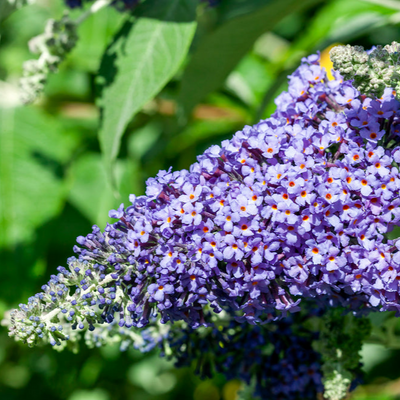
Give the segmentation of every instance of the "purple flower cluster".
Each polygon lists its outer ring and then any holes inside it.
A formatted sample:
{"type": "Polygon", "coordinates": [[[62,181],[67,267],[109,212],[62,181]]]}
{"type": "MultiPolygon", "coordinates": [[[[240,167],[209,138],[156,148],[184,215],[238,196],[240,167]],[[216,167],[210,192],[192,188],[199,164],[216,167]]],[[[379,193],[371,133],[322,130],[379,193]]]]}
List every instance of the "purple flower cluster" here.
{"type": "Polygon", "coordinates": [[[190,366],[194,361],[197,373],[202,377],[210,377],[216,372],[223,374],[227,380],[240,379],[250,385],[255,382],[254,397],[265,399],[287,400],[306,399],[316,399],[319,393],[323,392],[320,356],[312,347],[311,343],[318,335],[303,329],[297,324],[298,331],[294,330],[295,326],[289,318],[264,327],[240,324],[233,322],[224,327],[214,328],[209,328],[204,332],[187,329],[180,333],[178,339],[176,332],[172,331],[167,340],[177,367],[190,366]]]}
{"type": "Polygon", "coordinates": [[[162,171],[154,178],[148,179],[146,196],[131,196],[132,205],[110,212],[110,216],[120,221],[106,227],[104,234],[96,226],[93,233],[77,241],[83,247],[74,247],[81,261],[88,261],[108,271],[112,270],[118,285],[122,285],[128,300],[123,306],[121,325],[145,326],[151,317],[160,314],[162,322],[182,320],[194,328],[205,324],[204,311],[211,309],[217,313],[224,309],[237,316],[238,320],[253,323],[264,323],[299,310],[301,298],[317,298],[329,306],[340,305],[355,309],[399,310],[400,244],[387,239],[385,235],[398,223],[400,216],[400,176],[396,163],[400,162],[399,137],[400,106],[392,90],[386,90],[381,99],[362,97],[349,81],[343,81],[339,75],[330,82],[319,64],[319,56],[315,55],[304,59],[301,66],[290,76],[289,90],[277,98],[277,110],[272,117],[236,133],[231,139],[209,148],[188,171],[162,171]]]}

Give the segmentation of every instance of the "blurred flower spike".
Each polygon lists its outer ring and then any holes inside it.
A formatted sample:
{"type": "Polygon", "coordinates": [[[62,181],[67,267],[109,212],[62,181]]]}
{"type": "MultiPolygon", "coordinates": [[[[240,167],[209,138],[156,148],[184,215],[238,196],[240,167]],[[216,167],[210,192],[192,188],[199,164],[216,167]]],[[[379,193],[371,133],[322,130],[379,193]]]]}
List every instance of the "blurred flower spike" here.
{"type": "Polygon", "coordinates": [[[71,20],[67,14],[58,21],[52,19],[48,20],[44,33],[32,39],[29,43],[29,47],[32,53],[41,54],[38,60],[29,60],[24,63],[24,71],[20,83],[22,100],[25,104],[33,102],[43,90],[49,73],[57,71],[59,65],[75,45],[78,39],[75,22],[71,20]]]}

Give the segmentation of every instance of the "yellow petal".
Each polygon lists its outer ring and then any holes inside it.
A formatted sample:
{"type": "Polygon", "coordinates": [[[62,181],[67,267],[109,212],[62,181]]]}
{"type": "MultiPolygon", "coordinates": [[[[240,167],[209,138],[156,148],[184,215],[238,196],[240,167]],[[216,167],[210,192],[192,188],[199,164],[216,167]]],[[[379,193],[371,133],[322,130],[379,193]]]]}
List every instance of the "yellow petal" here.
{"type": "Polygon", "coordinates": [[[321,53],[320,62],[321,67],[325,68],[327,72],[327,76],[329,80],[333,80],[334,78],[331,71],[333,67],[333,65],[330,59],[329,53],[332,48],[338,45],[340,45],[340,43],[335,43],[324,49],[321,53]]]}

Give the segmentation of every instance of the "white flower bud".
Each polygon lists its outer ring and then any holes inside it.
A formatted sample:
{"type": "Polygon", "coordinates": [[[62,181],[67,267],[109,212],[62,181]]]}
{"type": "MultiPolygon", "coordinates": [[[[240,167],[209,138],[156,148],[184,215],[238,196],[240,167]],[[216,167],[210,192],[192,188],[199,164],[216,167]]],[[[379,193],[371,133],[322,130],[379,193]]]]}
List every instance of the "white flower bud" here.
{"type": "Polygon", "coordinates": [[[333,63],[333,68],[341,73],[346,80],[355,79],[354,85],[365,94],[371,96],[381,97],[385,88],[393,88],[397,87],[400,76],[400,53],[399,55],[400,44],[394,42],[384,47],[378,46],[368,53],[364,50],[362,46],[338,46],[333,48],[330,53],[331,59],[333,63]]]}
{"type": "Polygon", "coordinates": [[[38,60],[30,60],[24,63],[24,72],[20,82],[21,92],[21,98],[24,103],[30,103],[34,101],[43,90],[49,72],[57,72],[59,65],[75,45],[78,39],[75,22],[71,20],[66,13],[59,21],[51,19],[47,21],[46,27],[44,33],[30,40],[29,45],[30,51],[41,55],[38,60]]]}

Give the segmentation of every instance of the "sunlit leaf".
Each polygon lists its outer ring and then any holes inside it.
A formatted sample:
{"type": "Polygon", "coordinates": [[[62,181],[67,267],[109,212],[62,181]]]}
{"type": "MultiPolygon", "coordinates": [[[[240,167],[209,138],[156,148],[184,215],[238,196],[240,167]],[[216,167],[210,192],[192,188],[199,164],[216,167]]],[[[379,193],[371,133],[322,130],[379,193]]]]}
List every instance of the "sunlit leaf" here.
{"type": "Polygon", "coordinates": [[[250,106],[257,106],[259,105],[266,88],[271,84],[271,76],[264,63],[259,57],[249,54],[243,58],[236,68],[229,76],[226,83],[227,87],[239,98],[246,104],[250,106]]]}
{"type": "Polygon", "coordinates": [[[149,0],[147,6],[154,5],[150,13],[151,18],[146,17],[146,12],[133,23],[129,21],[124,25],[112,44],[105,53],[100,71],[100,75],[102,79],[102,97],[100,102],[102,111],[101,125],[99,136],[102,151],[107,165],[111,164],[118,154],[121,138],[128,123],[144,104],[156,95],[172,77],[176,72],[181,64],[188,50],[196,27],[195,19],[195,2],[188,0],[170,0],[167,5],[160,0],[149,0]],[[155,11],[160,2],[165,4],[158,11],[158,19],[156,19],[155,11]]]}

